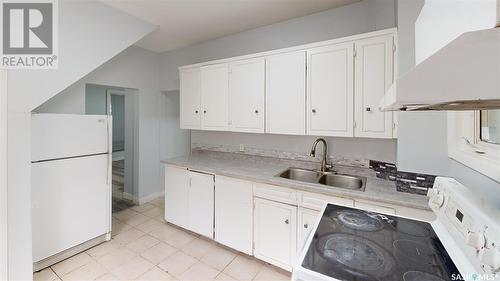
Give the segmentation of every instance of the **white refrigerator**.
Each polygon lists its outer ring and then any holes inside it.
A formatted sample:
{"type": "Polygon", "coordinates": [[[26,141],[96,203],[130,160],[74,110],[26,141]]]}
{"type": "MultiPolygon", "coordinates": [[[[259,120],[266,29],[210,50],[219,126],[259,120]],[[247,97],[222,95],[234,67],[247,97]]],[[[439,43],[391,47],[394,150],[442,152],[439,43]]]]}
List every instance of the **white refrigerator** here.
{"type": "Polygon", "coordinates": [[[104,241],[110,239],[111,227],[111,164],[112,158],[111,139],[112,125],[111,116],[101,115],[39,114],[33,114],[31,125],[31,146],[32,162],[31,167],[32,225],[34,270],[41,269],[104,241]]]}

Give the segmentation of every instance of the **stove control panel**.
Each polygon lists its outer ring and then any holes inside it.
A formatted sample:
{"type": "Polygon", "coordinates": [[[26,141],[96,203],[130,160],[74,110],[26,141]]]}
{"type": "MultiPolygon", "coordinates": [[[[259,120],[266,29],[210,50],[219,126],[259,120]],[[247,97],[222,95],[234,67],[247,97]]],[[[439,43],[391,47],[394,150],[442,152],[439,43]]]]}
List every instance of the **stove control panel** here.
{"type": "Polygon", "coordinates": [[[451,237],[461,249],[464,254],[478,273],[492,274],[494,276],[492,280],[500,280],[500,219],[500,209],[494,205],[451,178],[437,177],[433,189],[429,190],[428,195],[430,198],[429,205],[436,215],[438,221],[442,223],[451,237]]]}

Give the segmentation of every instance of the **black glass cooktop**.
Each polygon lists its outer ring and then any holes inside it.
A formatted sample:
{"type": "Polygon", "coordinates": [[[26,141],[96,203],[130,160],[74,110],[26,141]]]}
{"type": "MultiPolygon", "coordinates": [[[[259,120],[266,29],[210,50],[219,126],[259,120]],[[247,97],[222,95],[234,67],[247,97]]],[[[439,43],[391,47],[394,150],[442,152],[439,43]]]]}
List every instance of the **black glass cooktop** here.
{"type": "Polygon", "coordinates": [[[339,280],[354,281],[445,281],[452,280],[452,275],[459,273],[437,236],[428,223],[397,217],[369,212],[356,209],[328,204],[318,226],[302,264],[303,267],[339,280]]]}

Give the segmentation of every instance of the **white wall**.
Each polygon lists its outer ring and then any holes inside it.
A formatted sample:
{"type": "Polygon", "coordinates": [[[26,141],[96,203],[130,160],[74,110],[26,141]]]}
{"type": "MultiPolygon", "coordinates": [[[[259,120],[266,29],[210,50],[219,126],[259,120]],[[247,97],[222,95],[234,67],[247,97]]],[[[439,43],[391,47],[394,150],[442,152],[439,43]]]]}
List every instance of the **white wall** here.
{"type": "MultiPolygon", "coordinates": [[[[399,59],[399,75],[403,74],[410,70],[414,65],[427,57],[455,38],[463,32],[474,29],[489,28],[494,25],[494,18],[490,12],[494,12],[494,0],[469,1],[417,0],[398,0],[399,59]]],[[[500,203],[500,184],[481,174],[449,158],[447,154],[447,121],[446,112],[400,112],[399,116],[398,167],[403,170],[442,175],[454,177],[464,184],[478,191],[500,203]]]]}
{"type": "MultiPolygon", "coordinates": [[[[395,27],[395,12],[396,6],[394,0],[366,0],[349,5],[259,28],[224,37],[197,45],[163,53],[161,59],[161,73],[160,86],[162,90],[169,91],[168,98],[177,100],[179,85],[178,66],[216,59],[253,53],[353,35],[388,28],[395,27]]],[[[237,146],[243,144],[249,147],[299,152],[307,153],[315,137],[253,134],[227,133],[204,131],[192,131],[191,138],[193,143],[220,144],[231,146],[237,146]]],[[[392,140],[362,139],[346,138],[328,138],[331,153],[340,156],[360,157],[395,162],[396,158],[396,142],[392,140]]],[[[162,146],[169,144],[162,141],[162,146]]]]}

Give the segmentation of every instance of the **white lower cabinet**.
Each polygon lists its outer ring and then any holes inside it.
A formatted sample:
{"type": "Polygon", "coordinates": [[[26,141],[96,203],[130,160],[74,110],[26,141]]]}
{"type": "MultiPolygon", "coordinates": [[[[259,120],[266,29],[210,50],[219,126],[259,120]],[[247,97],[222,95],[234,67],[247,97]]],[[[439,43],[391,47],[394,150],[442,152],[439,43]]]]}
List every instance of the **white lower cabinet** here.
{"type": "Polygon", "coordinates": [[[215,201],[215,240],[220,243],[227,246],[247,254],[252,255],[253,233],[253,183],[222,176],[216,176],[215,201]]]}
{"type": "Polygon", "coordinates": [[[186,168],[182,168],[166,165],[165,168],[165,220],[173,224],[186,228],[188,227],[188,204],[189,200],[188,185],[188,171],[186,168]]]}
{"type": "Polygon", "coordinates": [[[296,250],[296,237],[297,207],[290,205],[259,198],[254,198],[255,207],[254,214],[254,241],[255,245],[254,252],[255,257],[287,270],[291,270],[295,258],[296,250]]]}
{"type": "Polygon", "coordinates": [[[187,169],[167,165],[165,168],[165,220],[170,223],[174,224],[213,239],[214,205],[214,175],[202,173],[187,170],[187,169]]]}
{"type": "Polygon", "coordinates": [[[189,192],[188,213],[188,229],[194,232],[213,239],[214,211],[214,175],[191,171],[189,171],[189,183],[188,188],[189,192]]]}
{"type": "Polygon", "coordinates": [[[320,213],[320,212],[315,210],[299,207],[298,206],[297,225],[297,251],[300,252],[304,245],[309,234],[314,227],[320,213]]]}

